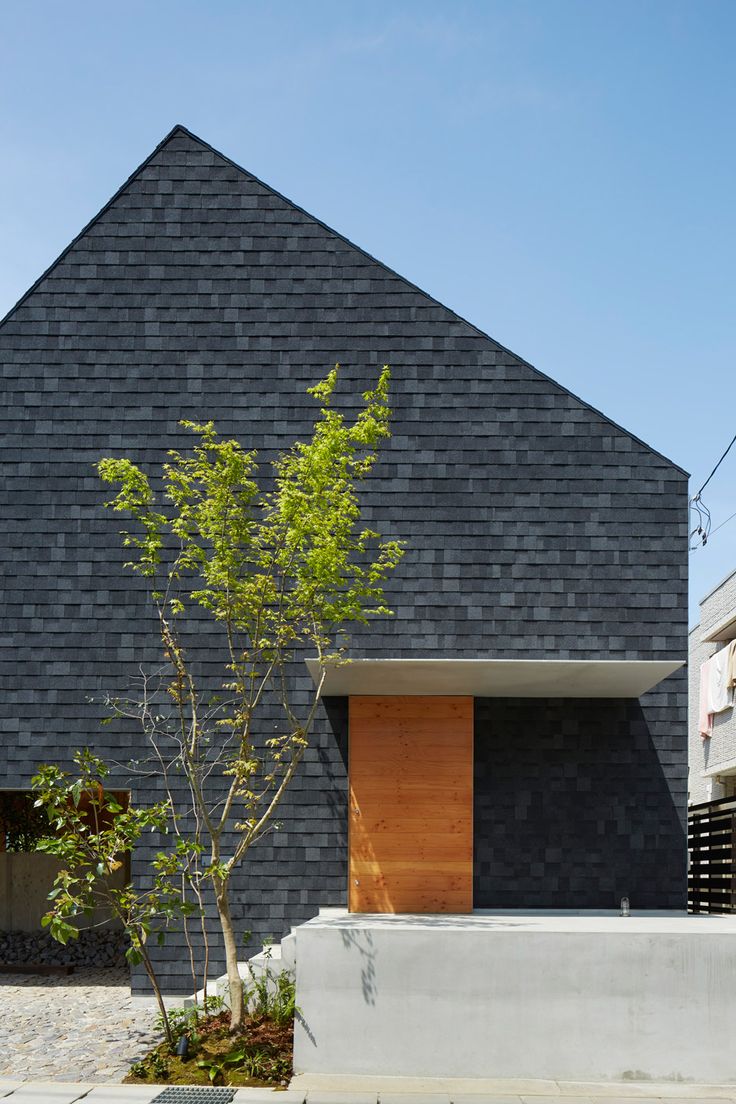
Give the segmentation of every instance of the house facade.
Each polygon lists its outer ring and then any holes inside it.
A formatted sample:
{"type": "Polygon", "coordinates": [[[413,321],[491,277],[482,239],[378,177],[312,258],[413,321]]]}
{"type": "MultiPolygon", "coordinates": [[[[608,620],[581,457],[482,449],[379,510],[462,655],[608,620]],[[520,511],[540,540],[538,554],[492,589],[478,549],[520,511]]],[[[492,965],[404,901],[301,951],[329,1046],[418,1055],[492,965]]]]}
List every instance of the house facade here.
{"type": "MultiPolygon", "coordinates": [[[[167,449],[188,447],[179,420],[214,420],[220,432],[258,449],[263,464],[311,427],[316,408],[305,390],[339,361],[344,404],[371,385],[384,362],[392,366],[392,434],[365,491],[365,519],[408,549],[386,592],[395,617],[376,621],[352,636],[350,664],[329,676],[314,739],[283,807],[280,830],[260,842],[234,885],[234,918],[239,930],[276,937],[328,905],[375,912],[468,912],[474,909],[615,909],[624,895],[636,909],[684,909],[686,897],[687,710],[687,475],[682,469],[199,139],[177,126],[0,324],[3,614],[0,787],[23,790],[41,760],[69,766],[74,748],[88,745],[116,766],[112,783],[143,803],[160,795],[157,775],[129,778],[124,764],[146,755],[141,734],[131,727],[101,726],[101,695],[125,693],[139,668],[159,663],[157,640],[141,581],[123,571],[124,554],[93,465],[102,455],[122,455],[156,468],[167,449]]],[[[192,985],[183,946],[175,937],[156,952],[165,989],[184,992],[192,985]]],[[[141,846],[133,861],[133,877],[144,881],[151,850],[141,846]]],[[[203,670],[211,659],[206,631],[197,644],[203,670]]],[[[212,971],[224,965],[215,941],[212,971]]]]}
{"type": "MultiPolygon", "coordinates": [[[[711,714],[707,703],[700,704],[702,693],[701,676],[702,666],[719,653],[726,653],[732,641],[736,640],[736,571],[733,571],[700,601],[700,621],[689,633],[688,661],[689,679],[689,803],[693,805],[724,798],[736,797],[736,710],[729,702],[728,687],[721,703],[725,708],[711,714]],[[707,732],[701,732],[701,718],[706,717],[707,732]]],[[[724,680],[728,682],[728,672],[724,670],[724,680]]]]}

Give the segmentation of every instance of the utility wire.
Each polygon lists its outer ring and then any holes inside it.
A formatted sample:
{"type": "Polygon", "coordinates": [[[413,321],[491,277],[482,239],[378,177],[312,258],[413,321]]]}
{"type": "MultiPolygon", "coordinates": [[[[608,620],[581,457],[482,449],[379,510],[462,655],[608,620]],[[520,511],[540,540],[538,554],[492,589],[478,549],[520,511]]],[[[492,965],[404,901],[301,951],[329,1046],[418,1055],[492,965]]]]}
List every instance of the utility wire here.
{"type": "Polygon", "coordinates": [[[711,535],[716,532],[736,517],[736,511],[718,526],[713,530],[711,535]]]}
{"type": "MultiPolygon", "coordinates": [[[[690,541],[695,537],[696,543],[690,546],[690,552],[706,544],[711,535],[711,515],[708,508],[701,498],[702,492],[711,480],[726,457],[736,441],[736,433],[705,481],[697,492],[689,500],[689,505],[696,515],[696,523],[689,536],[690,541]]],[[[727,523],[723,522],[716,528],[720,528],[727,523]]],[[[725,521],[730,521],[733,516],[725,521]]]]}
{"type": "MultiPolygon", "coordinates": [[[[727,523],[736,518],[736,511],[726,519],[710,532],[709,539],[720,529],[724,527],[727,523]]],[[[697,551],[701,547],[703,547],[703,543],[702,543],[690,548],[691,553],[697,551]]]]}
{"type": "Polygon", "coordinates": [[[695,515],[695,524],[689,535],[689,541],[695,540],[695,545],[690,544],[691,550],[707,543],[711,530],[711,515],[709,510],[705,503],[701,500],[699,494],[689,502],[690,509],[695,515]]]}
{"type": "Polygon", "coordinates": [[[708,484],[718,469],[732,447],[736,441],[736,433],[718,461],[708,477],[700,488],[692,498],[691,503],[697,500],[702,492],[708,484]]]}

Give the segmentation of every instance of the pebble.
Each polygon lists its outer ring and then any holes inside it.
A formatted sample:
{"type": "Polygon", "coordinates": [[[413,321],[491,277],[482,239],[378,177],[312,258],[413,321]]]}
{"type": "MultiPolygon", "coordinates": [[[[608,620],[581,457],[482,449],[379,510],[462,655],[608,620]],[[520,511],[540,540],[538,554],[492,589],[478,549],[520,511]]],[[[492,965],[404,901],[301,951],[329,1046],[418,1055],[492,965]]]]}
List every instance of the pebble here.
{"type": "Polygon", "coordinates": [[[109,968],[79,967],[69,976],[55,976],[0,974],[0,1080],[34,1080],[84,1082],[120,1082],[129,1071],[130,1065],[161,1041],[160,1033],[154,1029],[155,1013],[132,1005],[128,971],[125,967],[109,968]]]}

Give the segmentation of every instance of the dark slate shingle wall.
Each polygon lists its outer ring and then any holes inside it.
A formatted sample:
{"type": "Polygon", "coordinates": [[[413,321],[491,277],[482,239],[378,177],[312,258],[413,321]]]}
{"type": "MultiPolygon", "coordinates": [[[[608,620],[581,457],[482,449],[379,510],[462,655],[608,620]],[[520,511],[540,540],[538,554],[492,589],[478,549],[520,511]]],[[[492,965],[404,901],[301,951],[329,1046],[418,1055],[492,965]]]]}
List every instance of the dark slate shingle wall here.
{"type": "MultiPolygon", "coordinates": [[[[39,759],[67,760],[73,747],[89,742],[119,763],[142,754],[137,732],[99,725],[101,693],[126,691],[140,661],[152,666],[158,658],[141,584],[123,572],[117,518],[100,509],[104,496],[92,466],[102,454],[126,455],[155,466],[167,448],[188,446],[179,419],[214,419],[221,431],[259,448],[265,465],[275,450],[308,431],[316,409],[304,390],[338,361],[344,365],[343,402],[370,384],[385,361],[393,367],[394,436],[366,492],[366,514],[385,534],[406,540],[409,550],[387,596],[397,615],[354,635],[354,655],[667,658],[686,655],[686,479],[679,470],[469,325],[184,132],[176,131],[0,327],[2,489],[0,551],[4,603],[0,663],[0,729],[5,749],[3,785],[24,786],[39,759]]],[[[239,883],[239,923],[262,935],[344,899],[344,747],[322,715],[318,737],[288,803],[278,843],[268,840],[239,883]]],[[[685,706],[665,692],[647,697],[644,709],[657,740],[673,742],[660,761],[679,816],[684,814],[685,706]]],[[[184,955],[173,945],[165,951],[167,983],[186,987],[184,955]]],[[[139,798],[154,796],[155,784],[145,779],[133,783],[139,798]]],[[[202,634],[200,652],[207,662],[208,637],[202,634]]]]}
{"type": "MultiPolygon", "coordinates": [[[[687,778],[679,740],[656,722],[657,706],[647,696],[644,700],[490,699],[475,700],[474,905],[479,908],[556,908],[613,909],[628,895],[633,909],[684,909],[683,885],[686,875],[686,837],[676,803],[684,798],[687,778]]],[[[672,699],[671,708],[683,704],[672,699]]]]}

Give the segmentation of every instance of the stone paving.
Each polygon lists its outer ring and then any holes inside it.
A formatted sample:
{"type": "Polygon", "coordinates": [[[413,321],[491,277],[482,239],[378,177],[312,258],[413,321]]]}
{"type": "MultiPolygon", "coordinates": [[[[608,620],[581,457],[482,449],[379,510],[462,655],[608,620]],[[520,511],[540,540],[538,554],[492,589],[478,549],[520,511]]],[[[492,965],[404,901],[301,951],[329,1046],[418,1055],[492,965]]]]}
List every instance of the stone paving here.
{"type": "Polygon", "coordinates": [[[0,1081],[86,1082],[119,1082],[128,1071],[130,1064],[144,1054],[160,1038],[153,1029],[154,1013],[132,1005],[126,968],[78,968],[67,977],[14,974],[0,974],[0,1081]]]}

